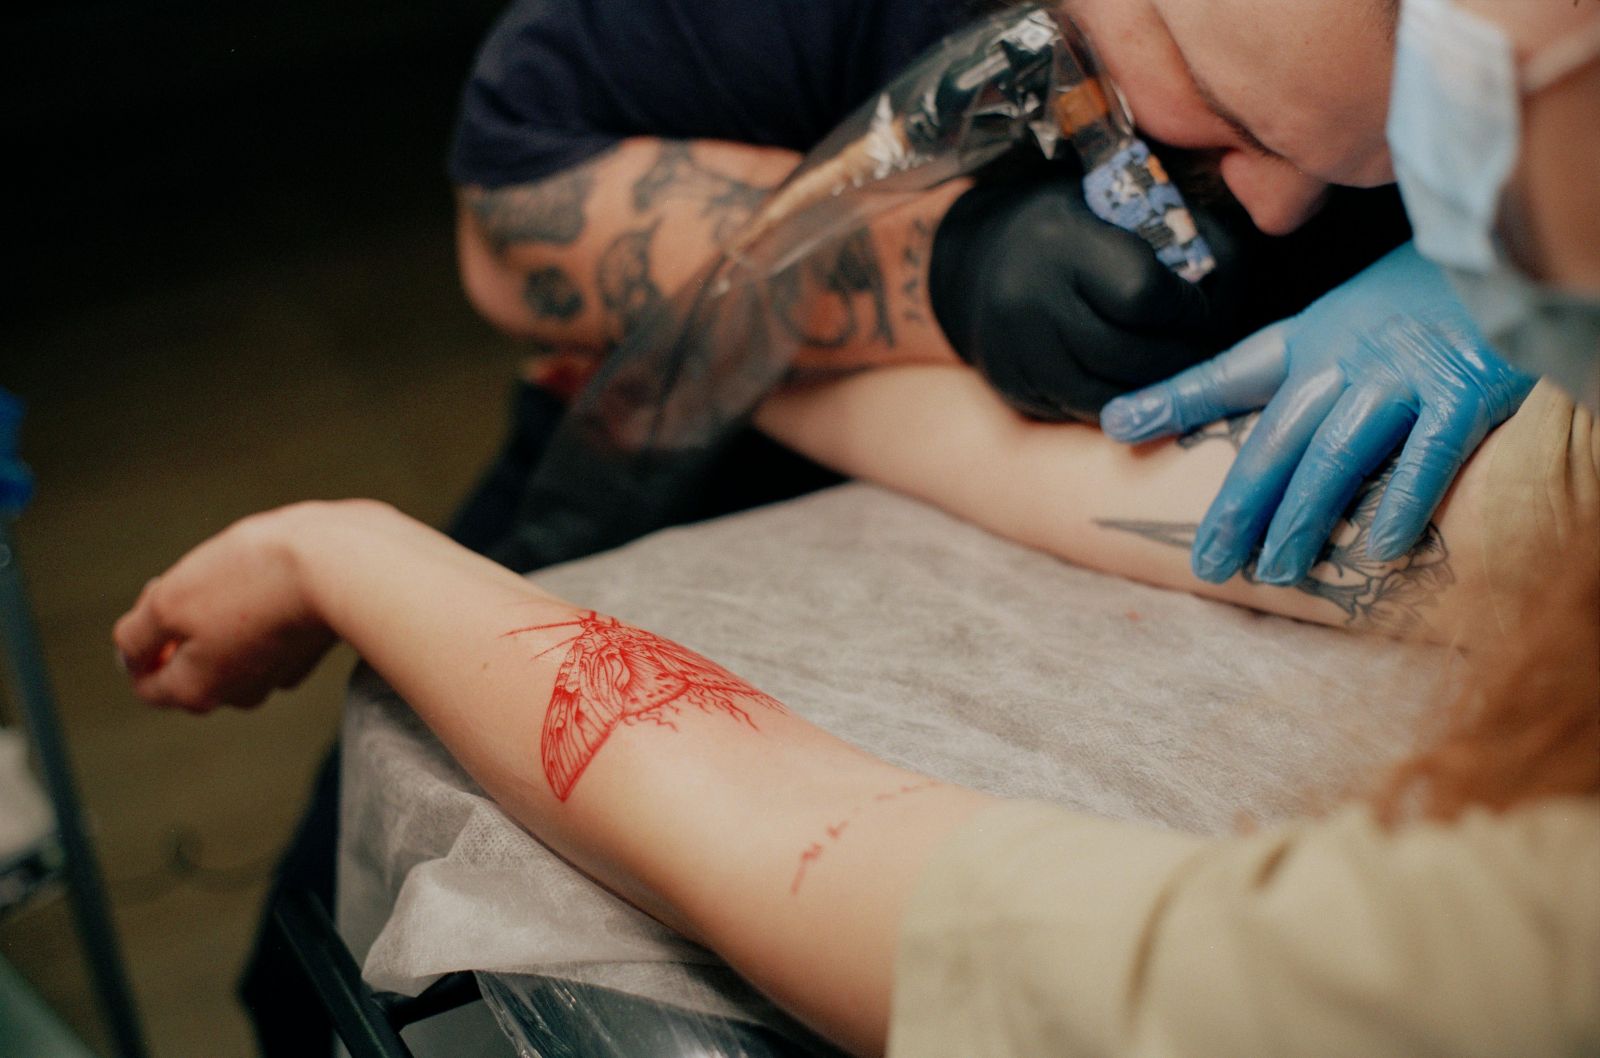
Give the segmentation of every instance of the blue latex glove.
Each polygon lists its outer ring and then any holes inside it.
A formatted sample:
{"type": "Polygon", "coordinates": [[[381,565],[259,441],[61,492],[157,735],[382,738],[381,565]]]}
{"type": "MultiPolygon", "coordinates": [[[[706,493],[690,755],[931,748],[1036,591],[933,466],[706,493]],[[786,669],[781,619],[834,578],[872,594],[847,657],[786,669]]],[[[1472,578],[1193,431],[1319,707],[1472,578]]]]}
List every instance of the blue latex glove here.
{"type": "Polygon", "coordinates": [[[1243,568],[1266,531],[1254,577],[1264,583],[1287,585],[1304,580],[1362,483],[1405,441],[1399,460],[1376,513],[1367,548],[1373,559],[1398,559],[1416,542],[1464,460],[1492,428],[1513,414],[1536,382],[1492,353],[1441,271],[1407,243],[1287,321],[1269,327],[1225,352],[1160,384],[1111,401],[1102,412],[1101,427],[1116,440],[1137,442],[1193,429],[1221,418],[1266,406],[1194,537],[1192,567],[1199,578],[1220,584],[1243,568]]]}

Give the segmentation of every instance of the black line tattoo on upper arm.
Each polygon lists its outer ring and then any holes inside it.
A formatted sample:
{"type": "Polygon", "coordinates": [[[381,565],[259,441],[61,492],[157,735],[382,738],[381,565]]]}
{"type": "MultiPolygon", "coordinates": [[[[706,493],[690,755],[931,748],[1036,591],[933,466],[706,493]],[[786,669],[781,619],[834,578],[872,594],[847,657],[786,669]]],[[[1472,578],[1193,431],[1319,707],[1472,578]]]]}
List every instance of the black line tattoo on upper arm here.
{"type": "Polygon", "coordinates": [[[534,269],[530,272],[525,283],[523,295],[525,303],[537,317],[561,320],[569,320],[577,316],[583,309],[585,302],[581,291],[570,275],[562,268],[555,266],[534,269]]]}
{"type": "Polygon", "coordinates": [[[621,233],[608,245],[599,258],[596,275],[601,302],[611,328],[613,340],[620,341],[637,327],[641,321],[658,310],[664,303],[664,297],[652,274],[651,242],[661,223],[659,219],[647,227],[621,233]]]}
{"type": "MultiPolygon", "coordinates": [[[[1332,603],[1344,613],[1346,627],[1375,629],[1402,636],[1421,623],[1421,609],[1434,602],[1438,593],[1456,582],[1446,541],[1435,523],[1429,523],[1421,539],[1404,558],[1389,564],[1370,559],[1366,549],[1379,503],[1395,467],[1393,463],[1365,484],[1306,579],[1294,586],[1295,590],[1332,603]]],[[[1199,523],[1191,522],[1096,519],[1097,526],[1134,534],[1162,545],[1191,550],[1199,523]]],[[[1250,583],[1256,583],[1254,557],[1240,574],[1250,583]]]]}
{"type": "Polygon", "coordinates": [[[634,211],[643,213],[671,199],[682,199],[700,203],[700,216],[714,219],[713,236],[719,244],[732,236],[763,202],[773,189],[737,179],[704,166],[695,160],[690,142],[663,139],[659,156],[648,171],[637,179],[632,189],[634,211]]]}
{"type": "Polygon", "coordinates": [[[469,205],[479,220],[492,247],[499,252],[516,243],[537,243],[568,246],[576,242],[586,226],[585,206],[596,183],[592,162],[533,183],[516,185],[483,192],[469,199],[469,205]]]}

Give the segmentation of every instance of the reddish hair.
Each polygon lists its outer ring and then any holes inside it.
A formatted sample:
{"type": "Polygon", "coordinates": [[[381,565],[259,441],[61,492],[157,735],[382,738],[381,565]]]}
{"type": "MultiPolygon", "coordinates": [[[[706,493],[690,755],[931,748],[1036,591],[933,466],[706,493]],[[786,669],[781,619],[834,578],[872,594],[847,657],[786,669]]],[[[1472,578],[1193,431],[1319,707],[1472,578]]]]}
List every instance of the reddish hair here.
{"type": "Polygon", "coordinates": [[[1472,805],[1500,811],[1534,799],[1567,795],[1600,795],[1600,564],[1591,553],[1579,560],[1587,569],[1539,594],[1539,610],[1502,646],[1470,651],[1466,689],[1430,718],[1436,733],[1426,748],[1397,767],[1372,798],[1379,817],[1388,826],[1414,813],[1435,820],[1451,820],[1472,805]]]}

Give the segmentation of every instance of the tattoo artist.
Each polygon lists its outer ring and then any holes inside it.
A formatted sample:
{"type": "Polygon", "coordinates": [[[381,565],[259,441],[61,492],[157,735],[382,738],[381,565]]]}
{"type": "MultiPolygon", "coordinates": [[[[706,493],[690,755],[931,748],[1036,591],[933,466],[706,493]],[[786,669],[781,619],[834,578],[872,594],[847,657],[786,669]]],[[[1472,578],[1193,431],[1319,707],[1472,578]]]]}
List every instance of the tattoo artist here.
{"type": "MultiPolygon", "coordinates": [[[[506,451],[454,527],[458,539],[520,569],[529,561],[506,542],[517,491],[573,384],[697,269],[814,143],[925,48],[972,17],[974,8],[957,0],[836,0],[782,11],[763,4],[522,0],[511,7],[485,45],[465,94],[451,165],[460,196],[459,247],[464,288],[487,320],[550,351],[530,368],[506,451]]],[[[1391,193],[1335,192],[1322,217],[1307,225],[1324,196],[1264,166],[1237,189],[1216,176],[1215,157],[1234,135],[1191,120],[1172,137],[1188,149],[1166,154],[1222,267],[1199,284],[1184,283],[1160,264],[1144,241],[1091,215],[1076,174],[1061,165],[1007,158],[964,194],[964,184],[929,195],[798,266],[769,292],[777,323],[801,341],[796,380],[890,364],[964,360],[978,368],[1012,405],[1037,419],[1093,419],[1107,399],[1203,360],[1266,323],[1291,313],[1401,240],[1404,225],[1391,193]]],[[[705,515],[786,496],[831,479],[752,435],[734,447],[733,467],[710,484],[705,515]]],[[[1163,80],[1175,86],[1187,79],[1175,69],[1163,80]]]]}

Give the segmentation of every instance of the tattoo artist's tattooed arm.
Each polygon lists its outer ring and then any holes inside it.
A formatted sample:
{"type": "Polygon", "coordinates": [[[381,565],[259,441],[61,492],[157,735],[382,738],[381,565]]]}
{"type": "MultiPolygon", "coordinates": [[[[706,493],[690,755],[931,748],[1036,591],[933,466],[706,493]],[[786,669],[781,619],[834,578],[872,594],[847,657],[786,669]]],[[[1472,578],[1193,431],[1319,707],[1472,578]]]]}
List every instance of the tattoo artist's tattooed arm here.
{"type": "MultiPolygon", "coordinates": [[[[711,141],[675,141],[631,139],[595,159],[541,181],[506,188],[462,188],[458,240],[464,286],[479,311],[502,328],[561,351],[594,358],[613,348],[695,276],[751,217],[799,158],[791,152],[711,141]]],[[[932,232],[953,194],[936,192],[818,249],[777,275],[764,278],[758,301],[771,318],[770,332],[799,346],[792,378],[809,381],[888,363],[955,361],[926,306],[925,275],[932,232]]]]}
{"type": "Polygon", "coordinates": [[[669,202],[683,202],[698,210],[699,216],[712,222],[713,239],[720,244],[730,238],[770,194],[776,183],[753,183],[710,168],[696,158],[693,145],[685,141],[662,140],[656,162],[632,185],[633,205],[635,213],[645,215],[669,202]]]}
{"type": "Polygon", "coordinates": [[[524,243],[570,246],[578,239],[586,224],[585,209],[595,183],[594,166],[583,166],[536,183],[483,191],[468,198],[468,205],[476,216],[490,245],[499,251],[524,243]]]}
{"type": "Polygon", "coordinates": [[[464,187],[459,192],[458,247],[464,287],[478,310],[503,329],[564,351],[596,358],[615,345],[638,315],[634,310],[675,290],[713,253],[719,231],[742,224],[755,204],[782,179],[795,160],[791,152],[727,144],[631,139],[584,163],[536,182],[499,188],[464,187]],[[620,311],[607,279],[629,284],[628,312],[620,311]],[[656,299],[641,298],[646,286],[658,292],[656,299]]]}
{"type": "Polygon", "coordinates": [[[571,320],[582,311],[584,304],[583,294],[570,275],[561,267],[555,265],[534,269],[529,273],[524,291],[524,297],[529,309],[540,319],[571,320]]]}
{"type": "Polygon", "coordinates": [[[619,342],[652,314],[661,311],[665,299],[655,280],[652,243],[660,226],[660,220],[645,227],[622,232],[611,241],[600,256],[596,273],[596,283],[605,314],[606,328],[612,344],[619,342]]]}

